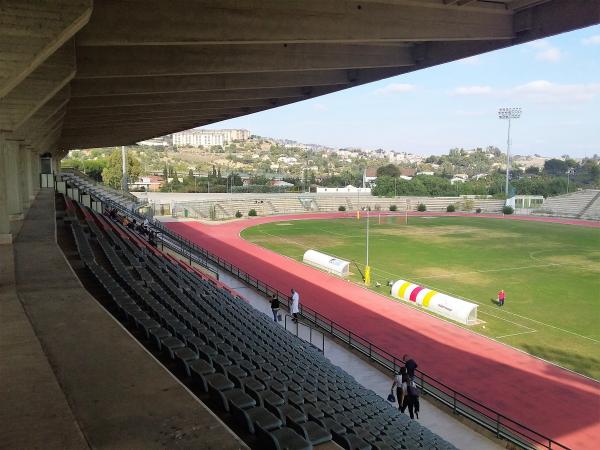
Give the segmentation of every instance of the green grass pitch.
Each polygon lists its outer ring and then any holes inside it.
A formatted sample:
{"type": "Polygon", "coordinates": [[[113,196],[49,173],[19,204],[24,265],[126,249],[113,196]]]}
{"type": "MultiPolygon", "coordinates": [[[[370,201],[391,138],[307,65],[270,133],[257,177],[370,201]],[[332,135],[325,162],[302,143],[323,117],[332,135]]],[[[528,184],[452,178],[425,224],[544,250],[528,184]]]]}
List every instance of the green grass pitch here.
{"type": "MultiPolygon", "coordinates": [[[[479,304],[478,316],[484,323],[467,327],[456,324],[588,376],[600,380],[600,229],[550,223],[458,217],[409,217],[407,225],[401,216],[379,218],[375,212],[370,219],[369,256],[372,269],[372,290],[389,296],[388,281],[402,278],[479,304]],[[507,297],[505,306],[501,309],[494,303],[499,289],[505,289],[507,297]],[[373,287],[377,281],[382,287],[373,287]]],[[[362,271],[365,263],[366,219],[349,218],[329,220],[300,220],[259,225],[245,230],[242,235],[245,239],[300,261],[305,250],[313,249],[358,263],[362,271]]],[[[362,281],[360,274],[353,265],[350,279],[358,283],[362,281]]]]}

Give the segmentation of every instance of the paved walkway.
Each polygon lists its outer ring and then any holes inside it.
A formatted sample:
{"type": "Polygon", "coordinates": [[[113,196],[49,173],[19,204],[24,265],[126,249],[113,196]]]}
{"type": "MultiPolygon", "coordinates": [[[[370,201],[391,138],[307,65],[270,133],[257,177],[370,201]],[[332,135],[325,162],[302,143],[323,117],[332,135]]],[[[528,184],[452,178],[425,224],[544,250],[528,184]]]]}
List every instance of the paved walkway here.
{"type": "Polygon", "coordinates": [[[53,191],[41,191],[28,213],[14,246],[1,246],[2,287],[0,296],[0,447],[31,449],[80,449],[89,448],[134,449],[184,448],[227,449],[248,448],[223,423],[168,372],[115,321],[81,285],[55,242],[53,191]],[[10,263],[14,251],[14,266],[10,263]]]}
{"type": "Polygon", "coordinates": [[[445,382],[458,391],[467,393],[476,400],[523,424],[570,447],[579,449],[596,448],[600,435],[600,384],[509,347],[434,318],[382,296],[245,241],[239,237],[240,231],[249,226],[267,222],[297,219],[341,217],[340,214],[305,214],[296,216],[275,216],[227,223],[219,226],[210,226],[189,222],[167,224],[174,230],[282,292],[287,292],[292,286],[302,293],[304,304],[391,353],[402,357],[402,349],[410,348],[413,355],[418,355],[420,366],[430,375],[445,382]]]}

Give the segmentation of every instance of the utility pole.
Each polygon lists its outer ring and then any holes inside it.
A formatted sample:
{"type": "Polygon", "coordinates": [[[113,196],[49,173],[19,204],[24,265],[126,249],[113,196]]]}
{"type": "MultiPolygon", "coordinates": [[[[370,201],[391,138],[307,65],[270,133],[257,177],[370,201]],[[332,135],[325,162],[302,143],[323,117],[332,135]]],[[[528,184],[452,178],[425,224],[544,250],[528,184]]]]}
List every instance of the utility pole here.
{"type": "Polygon", "coordinates": [[[121,151],[122,149],[122,188],[123,192],[128,192],[128,188],[127,169],[127,158],[126,147],[122,145],[121,151]]]}
{"type": "Polygon", "coordinates": [[[366,263],[365,268],[364,281],[365,285],[369,286],[371,283],[371,278],[369,260],[369,229],[370,215],[368,209],[366,212],[366,263]]]}

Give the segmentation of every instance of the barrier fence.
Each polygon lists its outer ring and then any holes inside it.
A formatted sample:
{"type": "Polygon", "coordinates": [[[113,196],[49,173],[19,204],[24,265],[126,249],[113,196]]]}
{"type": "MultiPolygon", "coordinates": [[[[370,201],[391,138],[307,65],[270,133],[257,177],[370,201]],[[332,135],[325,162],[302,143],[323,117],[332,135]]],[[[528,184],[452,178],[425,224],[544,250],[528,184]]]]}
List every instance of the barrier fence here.
{"type": "MultiPolygon", "coordinates": [[[[440,381],[417,369],[417,380],[423,393],[430,396],[446,406],[455,414],[466,418],[490,432],[500,439],[504,439],[522,448],[570,449],[556,441],[502,414],[462,393],[457,391],[440,381]]],[[[167,228],[162,223],[154,221],[151,225],[159,232],[158,239],[162,245],[187,256],[189,260],[215,272],[215,267],[228,272],[266,296],[275,295],[289,309],[291,300],[287,295],[236,266],[167,228]]],[[[379,365],[393,372],[397,372],[404,364],[401,358],[388,352],[307,306],[300,305],[300,314],[302,318],[346,344],[379,365]]],[[[132,218],[143,221],[145,218],[136,212],[131,211],[109,198],[100,196],[100,200],[108,206],[116,209],[132,218]]]]}

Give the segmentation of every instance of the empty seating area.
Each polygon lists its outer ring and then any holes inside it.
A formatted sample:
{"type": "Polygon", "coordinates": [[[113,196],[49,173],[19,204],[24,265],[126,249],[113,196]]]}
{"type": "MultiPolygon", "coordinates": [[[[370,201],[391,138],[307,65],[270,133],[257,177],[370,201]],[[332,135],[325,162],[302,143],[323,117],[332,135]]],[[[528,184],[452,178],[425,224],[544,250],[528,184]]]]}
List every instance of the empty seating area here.
{"type": "Polygon", "coordinates": [[[362,387],[347,373],[330,363],[317,349],[293,335],[221,287],[214,281],[183,263],[159,251],[118,223],[67,198],[64,216],[72,231],[78,254],[89,275],[110,300],[109,308],[147,347],[151,349],[204,401],[225,420],[235,425],[251,444],[266,449],[308,449],[333,440],[344,449],[424,448],[447,449],[454,447],[403,414],[373,392],[362,387]]]}
{"type": "MultiPolygon", "coordinates": [[[[255,209],[258,216],[281,214],[294,214],[308,212],[337,212],[342,205],[349,211],[368,208],[379,211],[389,211],[390,205],[396,205],[398,211],[416,211],[419,204],[424,202],[429,212],[445,212],[448,205],[453,204],[457,206],[457,211],[462,210],[464,199],[460,197],[397,197],[393,198],[375,197],[370,195],[324,194],[254,194],[241,197],[232,194],[231,197],[218,200],[203,200],[187,202],[176,202],[174,210],[176,215],[204,219],[220,220],[233,218],[238,210],[246,217],[250,209],[255,209]]],[[[504,204],[504,200],[484,199],[473,199],[471,213],[480,208],[485,213],[500,213],[504,204]]]]}
{"type": "Polygon", "coordinates": [[[600,219],[600,204],[600,190],[596,190],[588,189],[554,197],[548,197],[544,202],[541,208],[533,212],[535,214],[574,218],[600,219]]]}
{"type": "Polygon", "coordinates": [[[582,212],[580,215],[580,218],[585,219],[600,220],[600,190],[595,197],[582,212]]]}

